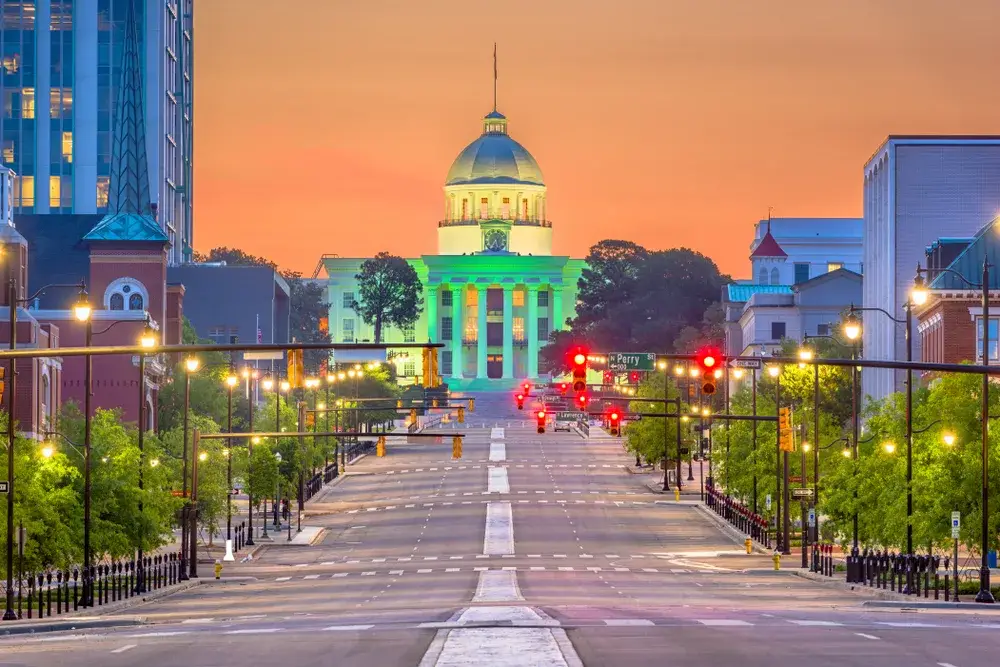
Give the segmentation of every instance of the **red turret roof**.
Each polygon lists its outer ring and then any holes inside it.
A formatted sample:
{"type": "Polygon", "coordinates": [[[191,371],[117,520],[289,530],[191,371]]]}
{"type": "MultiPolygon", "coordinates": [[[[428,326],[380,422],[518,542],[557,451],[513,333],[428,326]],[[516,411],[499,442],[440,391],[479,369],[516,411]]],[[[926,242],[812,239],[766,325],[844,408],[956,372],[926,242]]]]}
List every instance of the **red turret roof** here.
{"type": "Polygon", "coordinates": [[[750,258],[777,257],[783,258],[788,256],[786,254],[771,234],[770,229],[769,228],[752,253],[750,258]]]}

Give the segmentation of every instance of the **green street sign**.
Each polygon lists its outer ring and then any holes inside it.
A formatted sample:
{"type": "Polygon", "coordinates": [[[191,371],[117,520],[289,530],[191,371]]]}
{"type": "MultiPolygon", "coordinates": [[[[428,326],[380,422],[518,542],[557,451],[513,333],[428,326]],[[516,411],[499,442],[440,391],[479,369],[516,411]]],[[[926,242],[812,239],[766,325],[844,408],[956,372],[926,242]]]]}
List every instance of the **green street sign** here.
{"type": "Polygon", "coordinates": [[[634,353],[621,353],[615,352],[607,355],[609,370],[615,372],[640,371],[652,371],[655,367],[656,357],[655,353],[648,353],[644,352],[634,353]]]}

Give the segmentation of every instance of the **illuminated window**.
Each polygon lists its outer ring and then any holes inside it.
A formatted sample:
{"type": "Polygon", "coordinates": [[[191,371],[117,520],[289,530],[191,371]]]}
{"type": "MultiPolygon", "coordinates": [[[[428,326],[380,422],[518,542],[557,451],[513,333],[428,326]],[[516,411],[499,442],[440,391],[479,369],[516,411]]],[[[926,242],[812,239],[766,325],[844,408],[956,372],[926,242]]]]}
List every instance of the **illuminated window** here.
{"type": "Polygon", "coordinates": [[[23,88],[21,94],[21,114],[23,119],[31,119],[35,118],[35,92],[34,88],[23,88]]]}
{"type": "Polygon", "coordinates": [[[109,176],[99,176],[97,179],[97,205],[100,209],[108,206],[109,194],[109,176]]]}
{"type": "Polygon", "coordinates": [[[513,293],[513,298],[512,302],[514,307],[523,307],[525,302],[525,292],[522,290],[514,290],[513,293]]]}
{"type": "Polygon", "coordinates": [[[501,215],[502,219],[509,219],[510,215],[510,200],[507,196],[502,199],[501,215]]]}
{"type": "Polygon", "coordinates": [[[529,218],[529,214],[528,209],[529,203],[527,199],[522,201],[523,207],[522,217],[525,221],[529,218]]]}
{"type": "Polygon", "coordinates": [[[480,205],[480,218],[483,219],[488,217],[488,198],[481,198],[480,205]]]}
{"type": "Polygon", "coordinates": [[[827,271],[832,272],[843,268],[843,263],[837,262],[830,262],[827,266],[827,271]]]}
{"type": "Polygon", "coordinates": [[[467,317],[464,330],[464,338],[466,341],[475,342],[478,340],[478,322],[476,317],[467,317]]]}
{"type": "Polygon", "coordinates": [[[461,215],[461,219],[464,220],[468,219],[468,199],[462,199],[461,215]]]}
{"type": "Polygon", "coordinates": [[[16,176],[14,184],[14,199],[18,202],[20,206],[27,206],[29,207],[34,205],[34,176],[16,176]]]}
{"type": "Polygon", "coordinates": [[[470,308],[478,307],[478,290],[468,290],[466,294],[466,306],[470,308]]]}
{"type": "Polygon", "coordinates": [[[72,111],[72,106],[73,98],[71,88],[54,88],[50,90],[50,113],[52,118],[56,119],[70,116],[72,111]]]}
{"type": "Polygon", "coordinates": [[[18,71],[20,63],[20,57],[17,53],[12,55],[3,57],[2,64],[3,68],[5,69],[7,74],[13,74],[18,71]]]}
{"type": "Polygon", "coordinates": [[[354,319],[350,318],[347,318],[342,321],[342,342],[353,342],[355,334],[354,331],[354,319]]]}
{"type": "MultiPolygon", "coordinates": [[[[998,318],[990,317],[989,322],[989,354],[991,362],[998,360],[998,318]]],[[[975,323],[977,341],[976,345],[977,363],[982,363],[983,359],[983,320],[982,316],[976,316],[975,323]]]]}
{"type": "Polygon", "coordinates": [[[517,342],[523,342],[525,339],[524,317],[514,317],[512,323],[512,339],[517,342]]]}
{"type": "Polygon", "coordinates": [[[11,164],[15,161],[14,144],[13,138],[3,141],[3,162],[7,164],[11,164]]]}
{"type": "Polygon", "coordinates": [[[59,176],[53,175],[49,177],[49,187],[50,207],[60,207],[60,188],[61,182],[59,176]]]}
{"type": "Polygon", "coordinates": [[[64,131],[62,134],[62,155],[64,160],[70,163],[73,161],[73,133],[70,131],[64,131]]]}

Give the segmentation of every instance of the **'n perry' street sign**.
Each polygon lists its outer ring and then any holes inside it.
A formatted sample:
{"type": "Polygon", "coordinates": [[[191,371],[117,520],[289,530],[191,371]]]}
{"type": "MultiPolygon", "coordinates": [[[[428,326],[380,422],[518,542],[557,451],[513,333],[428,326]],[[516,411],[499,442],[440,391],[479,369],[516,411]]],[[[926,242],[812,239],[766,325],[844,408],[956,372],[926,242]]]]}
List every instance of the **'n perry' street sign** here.
{"type": "Polygon", "coordinates": [[[607,355],[608,363],[608,369],[615,372],[634,371],[652,371],[655,366],[656,357],[655,353],[619,353],[615,352],[607,355]]]}
{"type": "Polygon", "coordinates": [[[762,370],[762,360],[758,359],[733,359],[730,363],[730,367],[740,368],[762,370]]]}
{"type": "Polygon", "coordinates": [[[813,488],[791,488],[791,497],[797,499],[811,499],[813,496],[813,488]]]}
{"type": "Polygon", "coordinates": [[[0,481],[0,493],[8,493],[9,489],[9,485],[8,481],[0,481]]]}

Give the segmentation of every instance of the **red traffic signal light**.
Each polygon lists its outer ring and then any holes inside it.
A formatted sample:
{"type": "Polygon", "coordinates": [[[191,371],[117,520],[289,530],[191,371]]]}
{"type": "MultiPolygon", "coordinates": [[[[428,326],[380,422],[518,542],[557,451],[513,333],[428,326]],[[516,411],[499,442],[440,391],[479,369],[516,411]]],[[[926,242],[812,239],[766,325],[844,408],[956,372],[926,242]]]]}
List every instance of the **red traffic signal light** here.
{"type": "Polygon", "coordinates": [[[545,432],[545,429],[547,417],[545,410],[540,410],[536,413],[537,423],[537,433],[541,434],[545,432]]]}
{"type": "Polygon", "coordinates": [[[709,347],[700,349],[696,356],[696,360],[700,369],[703,380],[702,385],[702,393],[706,395],[713,395],[716,391],[716,374],[721,371],[725,363],[724,358],[720,351],[714,347],[709,347]]]}
{"type": "Polygon", "coordinates": [[[584,393],[582,393],[577,396],[577,402],[581,409],[585,408],[588,402],[588,396],[584,393]]]}
{"type": "Polygon", "coordinates": [[[515,395],[518,410],[523,410],[523,406],[525,397],[523,394],[519,393],[515,395]]]}
{"type": "Polygon", "coordinates": [[[564,395],[565,395],[568,389],[568,384],[564,382],[560,384],[560,393],[564,395]]]}
{"type": "Polygon", "coordinates": [[[638,384],[639,382],[639,373],[635,371],[634,371],[629,374],[629,380],[631,384],[638,384]]]}
{"type": "Polygon", "coordinates": [[[619,411],[613,410],[608,416],[611,435],[616,436],[620,435],[620,426],[622,415],[619,411]]]}
{"type": "Polygon", "coordinates": [[[526,382],[522,384],[523,394],[526,396],[530,395],[531,384],[528,382],[526,382]]]}
{"type": "Polygon", "coordinates": [[[570,360],[572,368],[573,384],[573,390],[577,392],[586,391],[587,357],[586,349],[578,348],[571,354],[570,360]]]}

